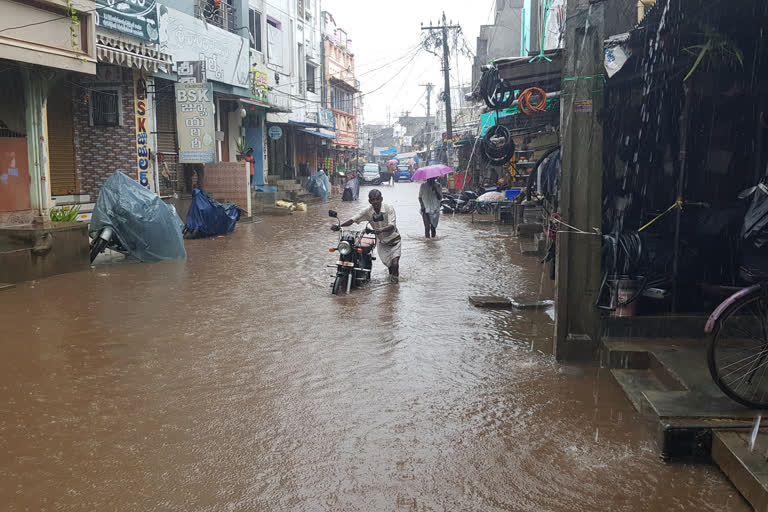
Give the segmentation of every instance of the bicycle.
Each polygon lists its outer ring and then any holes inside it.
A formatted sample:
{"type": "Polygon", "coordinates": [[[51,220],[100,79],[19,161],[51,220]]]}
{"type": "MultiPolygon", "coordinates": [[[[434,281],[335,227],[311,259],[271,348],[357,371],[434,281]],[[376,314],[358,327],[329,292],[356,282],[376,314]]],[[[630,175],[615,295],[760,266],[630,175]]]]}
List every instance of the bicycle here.
{"type": "Polygon", "coordinates": [[[709,370],[715,383],[728,397],[741,404],[751,408],[768,408],[768,326],[768,274],[753,271],[742,267],[740,274],[743,279],[752,284],[736,292],[723,301],[713,312],[706,323],[705,332],[712,335],[707,353],[709,370]]]}

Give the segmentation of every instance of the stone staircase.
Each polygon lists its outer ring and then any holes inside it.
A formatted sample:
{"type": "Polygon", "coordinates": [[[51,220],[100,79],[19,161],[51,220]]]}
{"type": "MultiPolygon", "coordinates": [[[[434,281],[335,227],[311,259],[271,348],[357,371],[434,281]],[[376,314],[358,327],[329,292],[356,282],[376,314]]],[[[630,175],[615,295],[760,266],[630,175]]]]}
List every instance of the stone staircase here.
{"type": "Polygon", "coordinates": [[[768,416],[768,412],[749,409],[731,400],[722,393],[710,376],[706,361],[707,338],[608,337],[601,341],[601,365],[608,368],[636,410],[647,417],[657,419],[659,449],[664,460],[676,459],[715,462],[756,511],[768,511],[768,432],[760,431],[752,444],[753,429],[757,418],[768,416]]]}

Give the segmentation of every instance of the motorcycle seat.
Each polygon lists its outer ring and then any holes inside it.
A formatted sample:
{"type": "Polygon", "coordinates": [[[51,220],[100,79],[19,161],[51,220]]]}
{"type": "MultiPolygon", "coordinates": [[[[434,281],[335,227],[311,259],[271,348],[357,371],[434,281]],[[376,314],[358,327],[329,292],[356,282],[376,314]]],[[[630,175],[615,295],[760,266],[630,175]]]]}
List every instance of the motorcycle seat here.
{"type": "Polygon", "coordinates": [[[375,245],[376,239],[371,237],[362,237],[360,240],[359,246],[362,248],[367,248],[372,247],[375,245]]]}

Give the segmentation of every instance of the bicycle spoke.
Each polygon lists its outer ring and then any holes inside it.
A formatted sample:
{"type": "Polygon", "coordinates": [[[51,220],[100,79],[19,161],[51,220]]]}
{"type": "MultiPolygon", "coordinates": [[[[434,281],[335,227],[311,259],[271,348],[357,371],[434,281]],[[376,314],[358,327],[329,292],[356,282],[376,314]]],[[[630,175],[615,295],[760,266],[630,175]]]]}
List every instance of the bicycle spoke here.
{"type": "MultiPolygon", "coordinates": [[[[756,371],[760,368],[765,366],[768,365],[768,361],[759,364],[759,366],[755,368],[754,369],[744,373],[741,377],[741,378],[733,382],[742,382],[746,381],[747,376],[752,372],[756,371]]],[[[740,384],[733,390],[736,391],[742,385],[740,384]]]]}
{"type": "Polygon", "coordinates": [[[762,344],[765,344],[765,338],[762,339],[754,335],[749,331],[747,331],[737,326],[731,325],[727,328],[740,332],[748,338],[749,338],[762,344]]]}
{"type": "MultiPolygon", "coordinates": [[[[754,359],[766,354],[768,354],[768,349],[764,349],[758,353],[749,355],[739,360],[722,367],[718,366],[719,369],[724,370],[735,364],[738,364],[749,359],[754,359]]],[[[727,374],[726,376],[730,375],[749,365],[751,362],[743,365],[727,374]]]]}

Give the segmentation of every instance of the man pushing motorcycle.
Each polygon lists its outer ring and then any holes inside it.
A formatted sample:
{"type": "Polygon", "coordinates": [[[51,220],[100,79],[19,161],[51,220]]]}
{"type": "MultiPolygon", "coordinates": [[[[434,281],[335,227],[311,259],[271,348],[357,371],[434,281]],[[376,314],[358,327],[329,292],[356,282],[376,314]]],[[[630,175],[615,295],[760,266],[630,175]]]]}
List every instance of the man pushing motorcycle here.
{"type": "Polygon", "coordinates": [[[383,264],[389,269],[390,281],[396,284],[399,280],[399,262],[401,254],[401,237],[396,226],[396,214],[394,209],[391,205],[383,203],[383,197],[379,189],[372,189],[368,195],[370,206],[359,213],[354,217],[339,225],[332,225],[331,229],[336,232],[342,227],[347,227],[354,223],[369,222],[373,228],[368,231],[378,236],[378,254],[383,264]]]}

